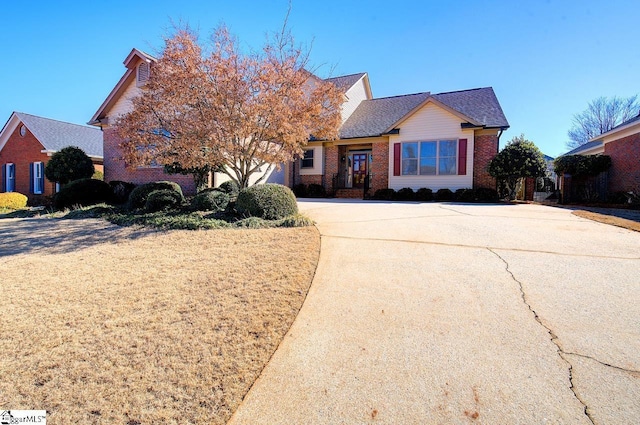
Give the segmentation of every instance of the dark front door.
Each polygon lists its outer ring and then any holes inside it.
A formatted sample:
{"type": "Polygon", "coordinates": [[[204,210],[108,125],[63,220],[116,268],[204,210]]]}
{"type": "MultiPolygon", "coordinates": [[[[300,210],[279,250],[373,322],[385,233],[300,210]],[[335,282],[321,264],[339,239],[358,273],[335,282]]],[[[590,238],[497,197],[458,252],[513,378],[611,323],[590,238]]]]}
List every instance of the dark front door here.
{"type": "Polygon", "coordinates": [[[368,170],[367,171],[368,162],[367,160],[368,154],[364,153],[362,154],[353,154],[353,187],[360,188],[364,187],[365,180],[368,170]]]}

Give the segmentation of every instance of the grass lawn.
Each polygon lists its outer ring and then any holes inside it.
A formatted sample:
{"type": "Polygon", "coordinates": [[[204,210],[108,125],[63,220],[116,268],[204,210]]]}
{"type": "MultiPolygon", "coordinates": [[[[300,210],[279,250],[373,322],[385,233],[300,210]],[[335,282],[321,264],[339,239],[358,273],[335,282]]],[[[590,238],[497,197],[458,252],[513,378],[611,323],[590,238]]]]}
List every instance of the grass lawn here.
{"type": "Polygon", "coordinates": [[[320,240],[316,227],[258,229],[225,229],[205,231],[165,231],[119,227],[97,219],[73,220],[32,218],[0,220],[3,242],[0,246],[0,269],[2,293],[0,324],[0,409],[47,409],[49,423],[102,423],[125,424],[172,423],[225,424],[285,335],[303,303],[317,264],[320,240]]]}

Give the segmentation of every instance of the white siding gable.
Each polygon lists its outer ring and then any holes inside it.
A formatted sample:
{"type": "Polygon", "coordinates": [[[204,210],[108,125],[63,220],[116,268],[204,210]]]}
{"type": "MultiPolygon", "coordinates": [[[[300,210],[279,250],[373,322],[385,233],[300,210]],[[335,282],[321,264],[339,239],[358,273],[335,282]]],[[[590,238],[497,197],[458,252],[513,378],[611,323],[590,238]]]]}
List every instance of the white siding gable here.
{"type": "Polygon", "coordinates": [[[137,85],[134,78],[114,105],[105,113],[111,126],[117,118],[129,112],[133,109],[133,105],[131,99],[139,95],[141,90],[137,85]]]}
{"type": "Polygon", "coordinates": [[[346,92],[347,101],[343,103],[341,111],[342,115],[342,123],[344,123],[355,110],[360,103],[364,100],[368,99],[367,92],[365,85],[365,78],[363,77],[346,92]]]}
{"type": "Polygon", "coordinates": [[[406,187],[410,187],[416,190],[423,187],[432,189],[434,191],[444,188],[454,191],[461,188],[471,188],[473,183],[473,167],[474,131],[469,129],[465,130],[461,129],[462,120],[458,117],[444,109],[432,103],[428,103],[399,125],[400,134],[389,136],[389,187],[396,190],[406,187]],[[438,140],[452,140],[467,139],[467,164],[466,175],[404,176],[393,176],[394,154],[394,143],[438,140]]]}

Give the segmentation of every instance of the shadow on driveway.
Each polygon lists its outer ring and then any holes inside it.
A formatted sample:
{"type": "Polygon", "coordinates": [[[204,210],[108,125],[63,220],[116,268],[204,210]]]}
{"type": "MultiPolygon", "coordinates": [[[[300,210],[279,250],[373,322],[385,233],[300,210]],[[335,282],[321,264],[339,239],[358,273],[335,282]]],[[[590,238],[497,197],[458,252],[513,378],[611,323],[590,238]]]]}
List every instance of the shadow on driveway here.
{"type": "Polygon", "coordinates": [[[63,253],[76,251],[106,242],[114,243],[119,241],[136,239],[156,231],[155,230],[123,228],[99,219],[84,219],[80,220],[66,219],[36,218],[26,218],[24,219],[6,219],[0,220],[0,257],[36,252],[45,250],[49,253],[63,253]]]}

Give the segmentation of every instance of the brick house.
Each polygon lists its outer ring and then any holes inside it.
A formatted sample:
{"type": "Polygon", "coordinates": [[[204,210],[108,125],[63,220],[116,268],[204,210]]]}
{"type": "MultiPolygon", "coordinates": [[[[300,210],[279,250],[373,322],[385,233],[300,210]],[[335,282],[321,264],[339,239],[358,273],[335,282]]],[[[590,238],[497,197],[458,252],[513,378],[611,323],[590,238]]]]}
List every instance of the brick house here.
{"type": "Polygon", "coordinates": [[[50,196],[56,192],[56,184],[47,180],[44,175],[44,168],[50,157],[56,152],[65,147],[74,146],[81,148],[92,160],[97,171],[103,171],[102,133],[99,129],[45,118],[14,111],[0,132],[0,166],[2,173],[2,184],[0,188],[2,192],[18,192],[26,195],[31,202],[45,196],[50,196]]]}
{"type": "Polygon", "coordinates": [[[612,166],[609,172],[608,188],[610,193],[618,192],[622,191],[627,192],[632,191],[636,193],[640,193],[640,113],[639,115],[624,122],[610,130],[592,139],[590,142],[594,144],[601,143],[604,149],[603,153],[611,157],[612,166]]]}
{"type": "MultiPolygon", "coordinates": [[[[327,79],[343,91],[345,100],[342,106],[342,124],[337,141],[310,141],[300,159],[263,171],[270,174],[264,181],[284,184],[291,186],[301,183],[322,185],[328,193],[335,193],[339,196],[360,196],[366,183],[372,191],[383,188],[399,189],[405,187],[455,190],[460,188],[479,187],[495,188],[497,182],[487,173],[487,165],[498,151],[499,136],[510,126],[491,87],[434,94],[427,92],[382,98],[373,98],[367,72],[327,79]]],[[[190,176],[166,175],[161,167],[129,167],[120,159],[119,140],[111,125],[118,116],[130,110],[132,97],[137,95],[152,70],[155,58],[134,48],[124,61],[126,72],[88,123],[102,127],[104,134],[105,180],[121,180],[140,183],[156,180],[172,180],[180,184],[186,193],[192,193],[195,189],[190,176]]],[[[228,178],[224,175],[216,173],[212,179],[213,185],[218,185],[228,178]]]]}

